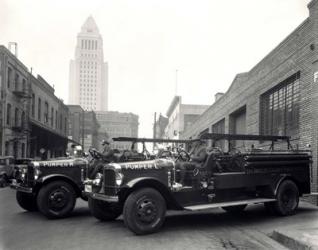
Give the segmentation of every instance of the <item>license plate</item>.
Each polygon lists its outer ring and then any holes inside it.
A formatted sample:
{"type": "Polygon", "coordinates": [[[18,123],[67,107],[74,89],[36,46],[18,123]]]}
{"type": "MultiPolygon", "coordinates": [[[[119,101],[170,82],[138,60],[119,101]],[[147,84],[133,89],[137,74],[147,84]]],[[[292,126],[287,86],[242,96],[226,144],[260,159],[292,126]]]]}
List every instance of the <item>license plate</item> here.
{"type": "Polygon", "coordinates": [[[88,193],[92,192],[92,186],[90,185],[85,185],[85,192],[89,192],[88,193]]]}

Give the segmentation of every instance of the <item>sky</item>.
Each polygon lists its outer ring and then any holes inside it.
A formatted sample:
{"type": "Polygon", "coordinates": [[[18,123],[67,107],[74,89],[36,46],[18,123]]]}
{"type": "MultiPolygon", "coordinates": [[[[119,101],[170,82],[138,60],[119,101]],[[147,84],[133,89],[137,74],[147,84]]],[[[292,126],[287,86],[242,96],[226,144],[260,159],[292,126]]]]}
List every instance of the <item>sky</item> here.
{"type": "Polygon", "coordinates": [[[139,137],[152,137],[152,131],[154,112],[165,114],[174,96],[181,95],[183,104],[201,104],[212,105],[216,92],[226,92],[237,73],[247,72],[260,61],[308,17],[307,0],[162,0],[0,0],[0,44],[7,46],[9,42],[18,42],[18,58],[35,74],[39,74],[51,85],[55,87],[55,94],[67,104],[68,98],[69,62],[74,58],[76,39],[81,27],[89,15],[93,15],[103,39],[104,59],[109,65],[109,110],[139,114],[139,137]]]}

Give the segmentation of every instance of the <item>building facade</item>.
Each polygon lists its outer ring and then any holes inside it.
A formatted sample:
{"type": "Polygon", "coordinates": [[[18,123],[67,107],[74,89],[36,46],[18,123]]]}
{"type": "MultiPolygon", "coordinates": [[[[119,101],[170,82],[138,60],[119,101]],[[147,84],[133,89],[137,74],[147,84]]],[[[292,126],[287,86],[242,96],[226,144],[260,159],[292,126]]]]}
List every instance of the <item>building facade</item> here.
{"type": "Polygon", "coordinates": [[[30,130],[28,120],[28,113],[30,101],[31,88],[30,83],[30,76],[27,68],[9,50],[3,46],[0,46],[0,129],[0,156],[9,155],[20,158],[28,156],[27,145],[30,138],[30,130]]]}
{"type": "Polygon", "coordinates": [[[96,118],[96,113],[93,111],[85,111],[84,114],[84,133],[83,148],[86,153],[91,147],[93,148],[100,149],[100,145],[101,143],[99,140],[98,133],[100,126],[96,118]]]}
{"type": "MultiPolygon", "coordinates": [[[[238,74],[225,94],[212,104],[183,134],[183,138],[195,137],[204,131],[243,134],[284,135],[291,136],[292,142],[295,148],[307,149],[310,144],[313,154],[313,162],[311,173],[312,191],[317,190],[317,164],[318,130],[318,0],[312,0],[308,5],[309,17],[263,59],[247,73],[238,74]]],[[[241,143],[238,147],[242,149],[251,145],[241,143]]]]}
{"type": "Polygon", "coordinates": [[[154,124],[154,138],[158,138],[160,139],[164,138],[165,133],[165,129],[168,124],[168,118],[163,116],[160,113],[159,116],[156,120],[154,124]]]}
{"type": "Polygon", "coordinates": [[[164,136],[166,138],[175,139],[179,139],[182,135],[183,131],[192,125],[196,120],[209,106],[207,105],[182,104],[181,96],[175,96],[172,101],[166,114],[168,119],[168,123],[165,129],[164,136]]]}
{"type": "Polygon", "coordinates": [[[78,105],[67,105],[68,107],[69,113],[69,117],[68,122],[69,120],[68,129],[68,136],[70,143],[78,144],[83,145],[84,143],[84,111],[82,107],[78,105]]]}
{"type": "Polygon", "coordinates": [[[92,16],[90,16],[83,25],[80,32],[77,37],[77,42],[75,52],[75,59],[70,61],[69,84],[69,104],[80,105],[84,110],[89,111],[93,110],[106,111],[108,110],[108,64],[104,62],[103,47],[103,41],[96,24],[92,16]]]}
{"type": "MultiPolygon", "coordinates": [[[[98,121],[100,125],[100,131],[106,133],[109,138],[120,137],[138,137],[138,128],[139,124],[138,120],[139,116],[131,113],[122,113],[114,111],[96,111],[96,116],[98,121]]],[[[118,142],[113,142],[112,145],[113,148],[122,149],[130,149],[132,143],[118,142]]]]}
{"type": "Polygon", "coordinates": [[[68,119],[68,110],[61,100],[56,97],[54,93],[54,89],[40,76],[34,77],[20,60],[8,50],[4,46],[0,46],[0,88],[1,92],[0,99],[0,156],[11,155],[16,158],[33,157],[40,157],[49,158],[59,156],[64,156],[66,150],[68,129],[67,127],[68,119]]]}
{"type": "Polygon", "coordinates": [[[54,88],[47,83],[39,74],[36,78],[30,73],[31,93],[29,115],[30,138],[29,141],[29,156],[33,158],[36,157],[50,158],[64,156],[66,152],[68,140],[68,107],[64,104],[62,100],[55,96],[54,88]]]}

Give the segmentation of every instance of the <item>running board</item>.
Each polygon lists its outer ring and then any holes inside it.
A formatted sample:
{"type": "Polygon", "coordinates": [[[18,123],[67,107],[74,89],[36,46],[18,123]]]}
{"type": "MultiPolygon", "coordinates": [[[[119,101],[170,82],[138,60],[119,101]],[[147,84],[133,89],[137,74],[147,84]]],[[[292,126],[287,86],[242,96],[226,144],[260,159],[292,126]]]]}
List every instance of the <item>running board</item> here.
{"type": "Polygon", "coordinates": [[[185,210],[195,211],[208,209],[222,207],[234,206],[241,205],[255,204],[259,203],[272,202],[276,201],[276,199],[262,198],[256,198],[254,199],[242,200],[229,202],[225,202],[213,203],[197,205],[184,207],[185,210]]]}

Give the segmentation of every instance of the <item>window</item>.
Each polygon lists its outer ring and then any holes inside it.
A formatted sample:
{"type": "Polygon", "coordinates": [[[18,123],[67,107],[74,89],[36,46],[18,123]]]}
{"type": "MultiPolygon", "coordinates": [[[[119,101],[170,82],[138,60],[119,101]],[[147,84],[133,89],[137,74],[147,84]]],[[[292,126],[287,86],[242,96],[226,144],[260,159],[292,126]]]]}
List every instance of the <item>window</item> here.
{"type": "Polygon", "coordinates": [[[55,129],[58,129],[58,113],[59,112],[55,111],[55,129]]]}
{"type": "Polygon", "coordinates": [[[21,115],[21,126],[24,128],[26,128],[26,122],[25,117],[26,119],[25,114],[25,112],[23,111],[21,115]]]}
{"type": "Polygon", "coordinates": [[[11,80],[12,74],[12,70],[9,66],[8,68],[7,75],[7,88],[10,89],[11,80]]]}
{"type": "Polygon", "coordinates": [[[26,86],[26,81],[24,78],[22,81],[22,91],[26,92],[27,91],[26,86]]]}
{"type": "Polygon", "coordinates": [[[19,89],[19,76],[16,72],[15,79],[15,90],[18,91],[19,89]]]}
{"type": "Polygon", "coordinates": [[[36,95],[32,94],[31,112],[32,117],[34,117],[35,113],[35,96],[36,95]]]}
{"type": "Polygon", "coordinates": [[[41,100],[42,99],[38,98],[38,120],[41,121],[41,100]]]}
{"type": "Polygon", "coordinates": [[[48,123],[48,121],[49,107],[48,102],[45,102],[44,113],[44,122],[47,123],[48,123]]]}
{"type": "Polygon", "coordinates": [[[15,108],[14,124],[14,126],[18,127],[19,125],[19,112],[18,108],[15,108]]]}
{"type": "Polygon", "coordinates": [[[51,111],[51,125],[53,128],[54,120],[54,109],[52,106],[51,111]]]}
{"type": "Polygon", "coordinates": [[[8,103],[7,106],[7,118],[6,116],[7,120],[6,118],[7,122],[7,126],[8,124],[10,127],[11,123],[11,104],[8,103]]]}
{"type": "Polygon", "coordinates": [[[261,134],[266,135],[294,135],[298,133],[299,127],[299,117],[300,95],[299,78],[300,80],[300,72],[298,72],[281,83],[274,88],[265,93],[261,97],[261,107],[260,128],[261,134]]]}

